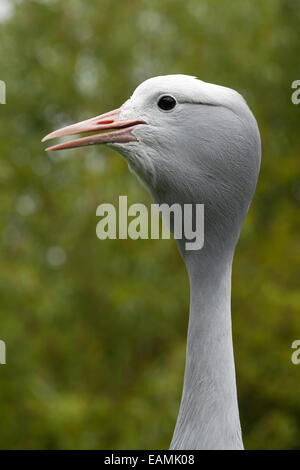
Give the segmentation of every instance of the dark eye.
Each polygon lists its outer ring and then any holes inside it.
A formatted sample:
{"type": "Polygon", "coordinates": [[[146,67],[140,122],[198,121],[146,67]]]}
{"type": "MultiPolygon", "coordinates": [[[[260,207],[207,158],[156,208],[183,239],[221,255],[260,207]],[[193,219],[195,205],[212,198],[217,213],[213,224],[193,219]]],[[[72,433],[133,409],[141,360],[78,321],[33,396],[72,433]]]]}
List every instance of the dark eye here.
{"type": "Polygon", "coordinates": [[[158,107],[163,110],[166,111],[168,111],[172,109],[176,106],[176,101],[174,97],[167,95],[165,95],[161,97],[158,102],[158,107]]]}

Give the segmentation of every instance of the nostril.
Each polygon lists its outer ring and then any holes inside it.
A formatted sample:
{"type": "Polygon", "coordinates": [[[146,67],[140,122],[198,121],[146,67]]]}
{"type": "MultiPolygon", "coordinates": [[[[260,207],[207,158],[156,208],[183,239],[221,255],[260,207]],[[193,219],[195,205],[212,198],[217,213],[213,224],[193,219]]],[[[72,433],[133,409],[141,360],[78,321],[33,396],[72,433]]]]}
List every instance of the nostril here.
{"type": "Polygon", "coordinates": [[[101,124],[110,124],[114,122],[114,120],[101,120],[96,123],[98,124],[100,125],[101,124]]]}

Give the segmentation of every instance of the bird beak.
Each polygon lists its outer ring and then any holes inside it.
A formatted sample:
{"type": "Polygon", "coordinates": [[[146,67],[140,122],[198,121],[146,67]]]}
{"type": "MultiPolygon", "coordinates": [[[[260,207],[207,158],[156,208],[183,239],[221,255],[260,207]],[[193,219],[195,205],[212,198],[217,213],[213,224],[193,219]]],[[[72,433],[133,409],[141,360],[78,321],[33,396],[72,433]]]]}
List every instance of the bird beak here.
{"type": "Polygon", "coordinates": [[[124,143],[137,141],[136,137],[132,134],[132,130],[139,124],[147,124],[141,120],[124,120],[120,119],[120,114],[121,110],[120,108],[104,114],[57,130],[49,134],[42,139],[42,142],[59,137],[91,132],[101,132],[96,134],[63,143],[47,148],[46,151],[53,151],[73,148],[97,144],[124,143]],[[108,130],[114,129],[110,132],[102,132],[108,130]]]}

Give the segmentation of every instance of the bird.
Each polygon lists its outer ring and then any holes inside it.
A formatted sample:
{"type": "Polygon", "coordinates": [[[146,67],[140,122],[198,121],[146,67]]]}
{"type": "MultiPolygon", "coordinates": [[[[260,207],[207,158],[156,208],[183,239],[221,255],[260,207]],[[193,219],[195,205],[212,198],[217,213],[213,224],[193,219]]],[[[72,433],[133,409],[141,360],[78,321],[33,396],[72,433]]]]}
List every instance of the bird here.
{"type": "Polygon", "coordinates": [[[234,254],[242,226],[254,194],[260,170],[261,156],[261,140],[257,121],[242,95],[230,88],[206,82],[194,76],[179,74],[150,77],[139,85],[128,100],[118,109],[52,132],[45,137],[43,141],[64,136],[95,132],[90,135],[49,147],[47,152],[98,144],[104,144],[114,149],[126,159],[129,167],[148,191],[156,204],[204,204],[204,244],[201,250],[186,250],[185,236],[175,241],[185,264],[190,286],[190,301],[184,379],[179,412],[170,446],[170,450],[244,450],[239,413],[232,335],[231,306],[231,275],[234,254]]]}

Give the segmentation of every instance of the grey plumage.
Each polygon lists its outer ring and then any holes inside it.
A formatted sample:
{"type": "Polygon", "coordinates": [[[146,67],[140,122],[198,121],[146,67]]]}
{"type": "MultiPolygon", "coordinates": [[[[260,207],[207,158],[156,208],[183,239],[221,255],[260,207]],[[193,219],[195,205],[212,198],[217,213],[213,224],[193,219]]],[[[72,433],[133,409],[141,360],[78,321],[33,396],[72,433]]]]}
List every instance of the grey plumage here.
{"type": "MultiPolygon", "coordinates": [[[[253,196],[260,168],[261,148],[259,131],[255,120],[244,99],[234,90],[204,82],[193,77],[182,75],[170,75],[149,79],[141,84],[117,112],[118,119],[117,126],[124,122],[129,130],[110,140],[109,134],[88,138],[81,144],[77,141],[71,146],[105,143],[120,152],[126,159],[130,168],[150,192],[155,202],[160,203],[198,204],[205,203],[205,244],[201,251],[189,251],[185,249],[185,239],[178,240],[179,249],[186,265],[190,283],[190,308],[184,385],[180,409],[171,445],[172,449],[243,449],[237,398],[231,326],[231,271],[234,252],[241,228],[253,196]],[[157,107],[158,99],[165,94],[174,97],[177,103],[176,107],[167,113],[157,107]]],[[[73,133],[83,128],[81,124],[52,133],[49,138],[73,133]]],[[[100,130],[105,127],[101,116],[100,123],[94,119],[100,130]]],[[[57,146],[50,149],[55,150],[68,147],[57,146]]]]}

